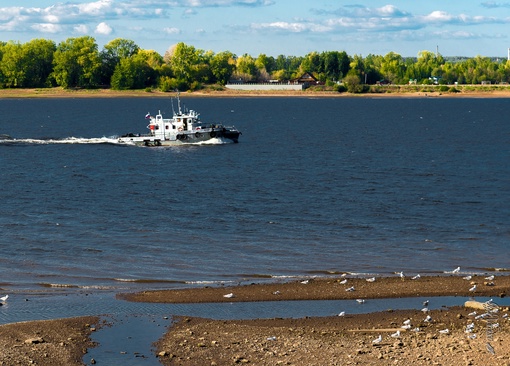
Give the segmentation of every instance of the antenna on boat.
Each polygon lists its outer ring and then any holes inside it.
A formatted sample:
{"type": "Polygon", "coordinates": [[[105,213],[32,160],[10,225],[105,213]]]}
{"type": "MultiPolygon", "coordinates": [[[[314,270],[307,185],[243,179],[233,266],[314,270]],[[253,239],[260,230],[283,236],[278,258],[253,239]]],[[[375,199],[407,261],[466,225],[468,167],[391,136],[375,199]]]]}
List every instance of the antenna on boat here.
{"type": "Polygon", "coordinates": [[[179,95],[180,97],[180,93],[177,89],[177,93],[178,109],[178,114],[180,115],[182,114],[180,100],[179,95]]]}

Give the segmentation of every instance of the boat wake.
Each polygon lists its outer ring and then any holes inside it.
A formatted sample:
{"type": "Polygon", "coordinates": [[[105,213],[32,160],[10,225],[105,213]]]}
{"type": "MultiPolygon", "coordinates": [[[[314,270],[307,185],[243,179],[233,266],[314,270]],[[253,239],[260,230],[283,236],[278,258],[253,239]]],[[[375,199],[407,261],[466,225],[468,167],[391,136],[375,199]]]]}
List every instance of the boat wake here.
{"type": "Polygon", "coordinates": [[[15,138],[5,139],[0,139],[0,145],[27,145],[32,144],[39,145],[62,144],[125,144],[118,142],[117,138],[110,137],[92,138],[87,138],[67,137],[69,138],[57,139],[48,138],[36,139],[31,138],[19,139],[15,138]]]}
{"type": "MultiPolygon", "coordinates": [[[[0,139],[0,145],[42,145],[65,144],[105,144],[135,146],[135,143],[127,141],[119,141],[118,137],[114,136],[112,137],[90,138],[69,137],[60,139],[46,138],[20,138],[22,139],[14,138],[8,138],[0,139]]],[[[219,145],[233,143],[233,141],[225,138],[218,137],[205,141],[185,143],[181,145],[190,145],[191,146],[196,145],[219,145]]],[[[160,147],[165,149],[165,146],[160,147]]]]}

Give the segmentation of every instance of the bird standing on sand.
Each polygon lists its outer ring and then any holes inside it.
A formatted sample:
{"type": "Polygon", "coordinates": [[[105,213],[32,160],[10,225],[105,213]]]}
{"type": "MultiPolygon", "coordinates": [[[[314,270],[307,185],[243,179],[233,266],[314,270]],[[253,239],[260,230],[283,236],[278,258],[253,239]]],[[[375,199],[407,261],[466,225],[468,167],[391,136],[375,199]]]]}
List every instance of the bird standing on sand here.
{"type": "Polygon", "coordinates": [[[438,333],[445,334],[449,334],[449,329],[447,328],[443,330],[438,331],[440,332],[438,333]]]}
{"type": "Polygon", "coordinates": [[[469,289],[470,292],[475,292],[477,287],[475,284],[474,286],[469,289]]]}
{"type": "Polygon", "coordinates": [[[382,335],[379,335],[378,338],[375,339],[371,342],[374,344],[379,344],[382,340],[382,335]]]}
{"type": "Polygon", "coordinates": [[[369,282],[375,282],[376,278],[374,277],[370,278],[367,278],[366,281],[369,282]]]}
{"type": "Polygon", "coordinates": [[[351,287],[344,290],[347,292],[351,292],[355,291],[355,290],[354,286],[351,287]]]}
{"type": "Polygon", "coordinates": [[[391,334],[391,337],[395,338],[399,338],[401,333],[400,334],[400,330],[397,330],[395,333],[391,334]]]}
{"type": "Polygon", "coordinates": [[[461,267],[460,266],[456,268],[451,272],[455,274],[460,272],[461,267]]]}
{"type": "Polygon", "coordinates": [[[345,315],[345,311],[341,311],[338,315],[340,317],[344,317],[345,315]]]}

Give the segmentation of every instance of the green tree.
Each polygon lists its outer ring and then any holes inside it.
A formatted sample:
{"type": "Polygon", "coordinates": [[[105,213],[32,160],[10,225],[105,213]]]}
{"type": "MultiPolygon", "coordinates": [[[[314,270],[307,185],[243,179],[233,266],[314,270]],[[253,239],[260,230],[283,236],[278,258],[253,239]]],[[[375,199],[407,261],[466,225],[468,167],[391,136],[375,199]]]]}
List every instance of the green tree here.
{"type": "Polygon", "coordinates": [[[382,79],[380,72],[380,66],[382,62],[382,56],[377,56],[370,53],[363,61],[364,65],[365,75],[366,84],[374,84],[382,79]]]}
{"type": "Polygon", "coordinates": [[[224,85],[229,81],[235,68],[235,55],[229,51],[225,51],[214,55],[211,59],[210,64],[210,68],[215,82],[224,85]]]}
{"type": "Polygon", "coordinates": [[[392,51],[383,57],[380,68],[380,73],[382,74],[383,78],[393,83],[406,83],[407,81],[405,77],[405,64],[401,55],[397,54],[392,51]]]}
{"type": "Polygon", "coordinates": [[[23,49],[23,45],[18,42],[9,42],[2,47],[2,57],[0,65],[0,69],[3,79],[3,83],[5,87],[23,87],[26,77],[26,69],[28,66],[28,60],[23,49]]]}
{"type": "Polygon", "coordinates": [[[351,63],[350,64],[350,68],[349,75],[353,74],[354,75],[358,76],[360,79],[361,83],[365,84],[365,65],[363,61],[363,58],[359,55],[355,55],[352,59],[351,63]]]}
{"type": "Polygon", "coordinates": [[[113,89],[140,89],[157,85],[158,75],[157,68],[162,64],[163,60],[160,55],[153,51],[140,50],[135,54],[129,57],[121,58],[115,69],[111,79],[111,85],[113,89]]]}
{"type": "Polygon", "coordinates": [[[101,71],[101,83],[105,85],[109,85],[115,68],[122,58],[123,59],[128,58],[136,54],[141,49],[134,41],[120,38],[117,38],[107,43],[104,47],[100,54],[101,64],[102,64],[101,71]]]}
{"type": "Polygon", "coordinates": [[[256,79],[257,75],[257,69],[254,58],[248,54],[244,54],[243,56],[237,58],[236,63],[236,69],[234,73],[234,78],[241,79],[245,81],[251,81],[256,79]]]}
{"type": "Polygon", "coordinates": [[[177,79],[186,82],[189,86],[196,78],[198,69],[197,66],[202,64],[204,52],[203,50],[196,49],[192,46],[189,46],[181,42],[176,45],[171,52],[167,52],[165,57],[172,70],[173,73],[177,79]]]}
{"type": "Polygon", "coordinates": [[[99,75],[101,64],[97,45],[93,37],[86,36],[75,38],[69,38],[58,45],[54,57],[53,64],[54,66],[53,75],[58,85],[64,88],[77,87],[91,87],[96,86],[99,80],[99,75]]]}
{"type": "Polygon", "coordinates": [[[24,44],[25,53],[29,60],[26,72],[27,79],[25,80],[24,87],[38,87],[51,86],[52,82],[48,80],[53,70],[53,58],[56,50],[56,46],[54,42],[50,40],[40,39],[34,39],[24,44]]]}
{"type": "Polygon", "coordinates": [[[349,73],[343,80],[343,82],[346,87],[348,92],[353,93],[361,93],[363,89],[363,86],[361,85],[359,76],[358,76],[353,73],[349,73]]]}
{"type": "Polygon", "coordinates": [[[5,44],[2,48],[2,55],[0,65],[0,71],[3,76],[3,85],[9,87],[42,87],[47,85],[47,80],[52,70],[52,65],[53,55],[55,51],[55,45],[53,41],[39,39],[35,39],[24,44],[17,42],[10,42],[5,44]]]}
{"type": "Polygon", "coordinates": [[[318,73],[322,71],[321,68],[321,59],[320,55],[316,52],[311,52],[304,57],[300,65],[300,73],[302,74],[306,72],[313,73],[318,73]]]}

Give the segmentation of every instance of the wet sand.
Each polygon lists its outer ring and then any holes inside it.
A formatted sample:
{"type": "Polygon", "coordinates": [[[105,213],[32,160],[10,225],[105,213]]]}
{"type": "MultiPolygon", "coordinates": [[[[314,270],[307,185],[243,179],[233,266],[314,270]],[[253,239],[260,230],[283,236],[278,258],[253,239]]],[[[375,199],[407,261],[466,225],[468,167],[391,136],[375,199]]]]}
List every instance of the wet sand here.
{"type": "MultiPolygon", "coordinates": [[[[476,318],[486,310],[461,307],[443,308],[427,311],[422,309],[390,310],[367,314],[349,314],[327,317],[283,318],[244,320],[216,320],[188,317],[176,317],[164,337],[157,342],[154,356],[164,365],[228,365],[232,364],[279,365],[481,365],[510,365],[509,307],[501,307],[494,320],[476,318]],[[411,326],[408,330],[401,327],[408,318],[411,326]],[[489,321],[498,326],[487,333],[489,321]],[[487,342],[494,350],[494,355],[487,350],[487,342]],[[472,323],[474,328],[466,334],[467,326],[472,323]],[[382,342],[372,343],[380,334],[382,342]],[[425,321],[428,314],[432,321],[425,321]]],[[[178,303],[189,302],[219,302],[280,300],[357,299],[368,301],[377,298],[457,296],[492,297],[496,303],[510,293],[510,277],[496,272],[494,279],[487,279],[487,275],[474,276],[468,280],[461,275],[423,276],[413,281],[409,276],[402,279],[398,276],[376,278],[373,283],[364,278],[343,276],[274,283],[251,284],[229,287],[224,286],[158,291],[146,291],[134,294],[118,294],[120,298],[133,301],[178,303]],[[474,292],[468,290],[476,285],[474,292]]],[[[45,365],[80,365],[82,357],[90,365],[91,361],[86,355],[87,349],[93,346],[89,335],[97,328],[98,317],[82,317],[78,318],[17,323],[0,326],[0,365],[32,364],[45,365]]]]}
{"type": "MultiPolygon", "coordinates": [[[[438,310],[427,311],[424,304],[422,309],[388,311],[366,314],[341,314],[331,317],[309,317],[298,319],[216,320],[187,317],[175,318],[176,323],[157,344],[157,352],[161,363],[165,365],[223,365],[232,364],[283,365],[510,365],[510,338],[508,314],[508,307],[501,308],[492,324],[497,324],[497,328],[491,328],[489,339],[487,319],[476,318],[486,310],[464,307],[442,308],[438,310]],[[468,324],[473,324],[473,328],[466,332],[468,324]],[[410,325],[409,329],[404,328],[407,320],[410,325]],[[493,348],[493,353],[488,352],[487,347],[493,348]],[[380,336],[381,342],[373,343],[380,336]]],[[[119,296],[135,301],[177,302],[200,302],[337,299],[361,299],[410,297],[445,296],[493,296],[496,303],[498,298],[507,296],[510,290],[510,276],[498,276],[490,280],[483,276],[474,276],[469,280],[454,275],[448,276],[422,277],[414,280],[398,277],[376,278],[374,282],[368,282],[366,278],[348,278],[346,283],[340,283],[347,278],[302,280],[286,283],[244,285],[239,287],[207,288],[169,291],[153,291],[119,296]],[[345,291],[353,287],[355,291],[345,291]],[[468,291],[476,286],[475,291],[468,291]]]]}
{"type": "Polygon", "coordinates": [[[249,283],[238,286],[207,287],[157,291],[148,291],[126,294],[119,294],[118,297],[131,301],[163,303],[233,302],[246,301],[313,300],[373,299],[407,297],[465,296],[504,297],[510,295],[510,276],[500,276],[496,275],[494,280],[485,279],[488,275],[473,276],[468,281],[462,275],[424,276],[413,280],[410,275],[403,278],[397,276],[376,278],[374,282],[368,282],[366,278],[339,275],[331,278],[321,278],[287,282],[279,282],[251,284],[249,283]],[[476,291],[469,290],[476,284],[476,291]],[[353,287],[353,291],[346,291],[353,287]],[[233,295],[225,297],[228,293],[233,295]]]}

